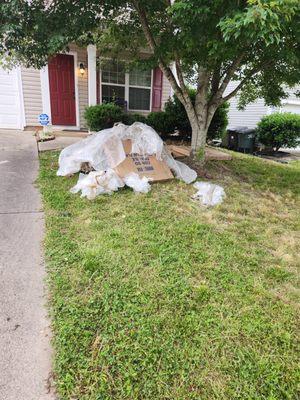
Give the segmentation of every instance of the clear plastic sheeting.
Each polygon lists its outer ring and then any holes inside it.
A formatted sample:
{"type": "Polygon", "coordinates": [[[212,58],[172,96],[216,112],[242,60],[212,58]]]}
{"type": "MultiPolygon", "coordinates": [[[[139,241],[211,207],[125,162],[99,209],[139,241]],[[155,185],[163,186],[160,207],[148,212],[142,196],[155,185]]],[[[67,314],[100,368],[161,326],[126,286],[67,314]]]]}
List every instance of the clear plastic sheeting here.
{"type": "Polygon", "coordinates": [[[197,176],[197,173],[182,162],[179,161],[174,159],[169,153],[165,151],[163,155],[163,159],[167,164],[171,170],[175,173],[176,178],[177,178],[184,181],[185,183],[189,184],[196,180],[197,176]]]}
{"type": "Polygon", "coordinates": [[[121,136],[124,130],[120,125],[113,128],[103,130],[86,138],[63,149],[59,157],[59,168],[56,175],[63,176],[70,175],[79,172],[83,163],[88,163],[95,171],[105,171],[114,168],[124,160],[126,156],[124,150],[120,136],[121,136]]]}
{"type": "Polygon", "coordinates": [[[126,185],[134,190],[134,192],[139,193],[147,193],[149,192],[151,188],[149,182],[149,178],[145,177],[145,176],[141,178],[138,174],[137,174],[133,172],[124,177],[124,181],[126,185]]]}
{"type": "Polygon", "coordinates": [[[104,171],[110,168],[115,168],[125,159],[126,155],[123,147],[122,140],[130,139],[132,142],[132,152],[144,155],[155,155],[158,160],[162,160],[163,142],[157,133],[150,127],[142,123],[137,122],[129,126],[120,123],[112,128],[100,131],[86,138],[63,149],[59,157],[59,169],[56,175],[63,176],[73,174],[80,171],[82,163],[89,163],[92,168],[98,171],[104,171]]]}
{"type": "Polygon", "coordinates": [[[136,122],[130,126],[120,123],[111,128],[100,131],[82,140],[63,149],[59,157],[59,168],[56,175],[63,176],[71,175],[80,171],[83,164],[88,163],[91,168],[95,170],[86,175],[80,174],[78,182],[72,190],[75,193],[81,190],[83,196],[93,198],[99,194],[110,193],[125,185],[132,187],[137,192],[147,193],[150,189],[149,178],[141,178],[136,174],[130,174],[122,180],[113,169],[125,160],[126,156],[122,141],[130,138],[132,146],[131,152],[143,155],[154,155],[159,160],[165,162],[174,173],[177,178],[182,180],[187,183],[193,182],[197,178],[197,173],[181,162],[173,159],[172,155],[167,151],[162,140],[155,130],[147,125],[139,122],[136,122]]]}
{"type": "Polygon", "coordinates": [[[197,182],[192,186],[198,191],[191,197],[200,201],[203,205],[208,206],[215,206],[223,202],[223,200],[226,196],[224,189],[221,186],[207,182],[197,182]]]}

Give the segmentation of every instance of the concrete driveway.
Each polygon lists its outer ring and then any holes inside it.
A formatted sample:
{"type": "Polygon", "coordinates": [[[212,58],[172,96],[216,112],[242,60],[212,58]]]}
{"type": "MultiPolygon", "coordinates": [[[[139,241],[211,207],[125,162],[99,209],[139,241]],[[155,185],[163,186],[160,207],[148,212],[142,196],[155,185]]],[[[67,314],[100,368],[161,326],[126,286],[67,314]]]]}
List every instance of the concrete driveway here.
{"type": "Polygon", "coordinates": [[[44,286],[45,270],[42,255],[41,243],[43,238],[44,224],[40,195],[34,184],[38,170],[38,156],[35,138],[29,132],[5,131],[0,131],[0,281],[0,399],[7,400],[51,400],[55,398],[51,387],[51,356],[49,323],[47,319],[45,305],[46,299],[44,286]]]}

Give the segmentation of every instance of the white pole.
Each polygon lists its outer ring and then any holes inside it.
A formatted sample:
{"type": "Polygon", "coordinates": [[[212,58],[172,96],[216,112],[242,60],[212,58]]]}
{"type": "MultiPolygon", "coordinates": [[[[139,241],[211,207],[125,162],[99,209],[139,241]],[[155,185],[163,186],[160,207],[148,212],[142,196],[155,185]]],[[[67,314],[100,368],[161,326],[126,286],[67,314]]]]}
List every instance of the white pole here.
{"type": "Polygon", "coordinates": [[[94,45],[88,45],[87,47],[88,59],[88,98],[89,106],[98,104],[97,103],[97,96],[96,69],[96,46],[94,45]]]}

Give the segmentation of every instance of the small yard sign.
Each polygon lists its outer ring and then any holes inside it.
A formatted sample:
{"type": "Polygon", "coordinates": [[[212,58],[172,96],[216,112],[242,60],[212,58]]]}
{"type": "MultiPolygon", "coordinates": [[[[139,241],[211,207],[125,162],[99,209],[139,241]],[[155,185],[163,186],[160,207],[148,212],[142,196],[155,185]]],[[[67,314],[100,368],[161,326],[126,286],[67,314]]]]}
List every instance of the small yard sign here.
{"type": "Polygon", "coordinates": [[[49,123],[49,116],[47,114],[43,113],[39,115],[38,119],[39,123],[43,126],[47,126],[49,123]]]}

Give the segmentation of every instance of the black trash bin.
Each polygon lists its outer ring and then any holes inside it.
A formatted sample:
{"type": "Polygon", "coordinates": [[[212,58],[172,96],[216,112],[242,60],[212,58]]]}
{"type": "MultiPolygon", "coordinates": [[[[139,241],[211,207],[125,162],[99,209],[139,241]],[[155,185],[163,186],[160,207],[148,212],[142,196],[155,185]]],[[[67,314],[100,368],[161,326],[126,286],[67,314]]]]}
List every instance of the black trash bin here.
{"type": "Polygon", "coordinates": [[[238,133],[236,130],[232,129],[227,131],[227,145],[226,147],[231,150],[237,151],[238,149],[238,133]]]}
{"type": "Polygon", "coordinates": [[[255,145],[255,130],[247,128],[248,129],[243,129],[238,132],[238,151],[246,153],[251,153],[251,155],[254,151],[255,145]]]}

